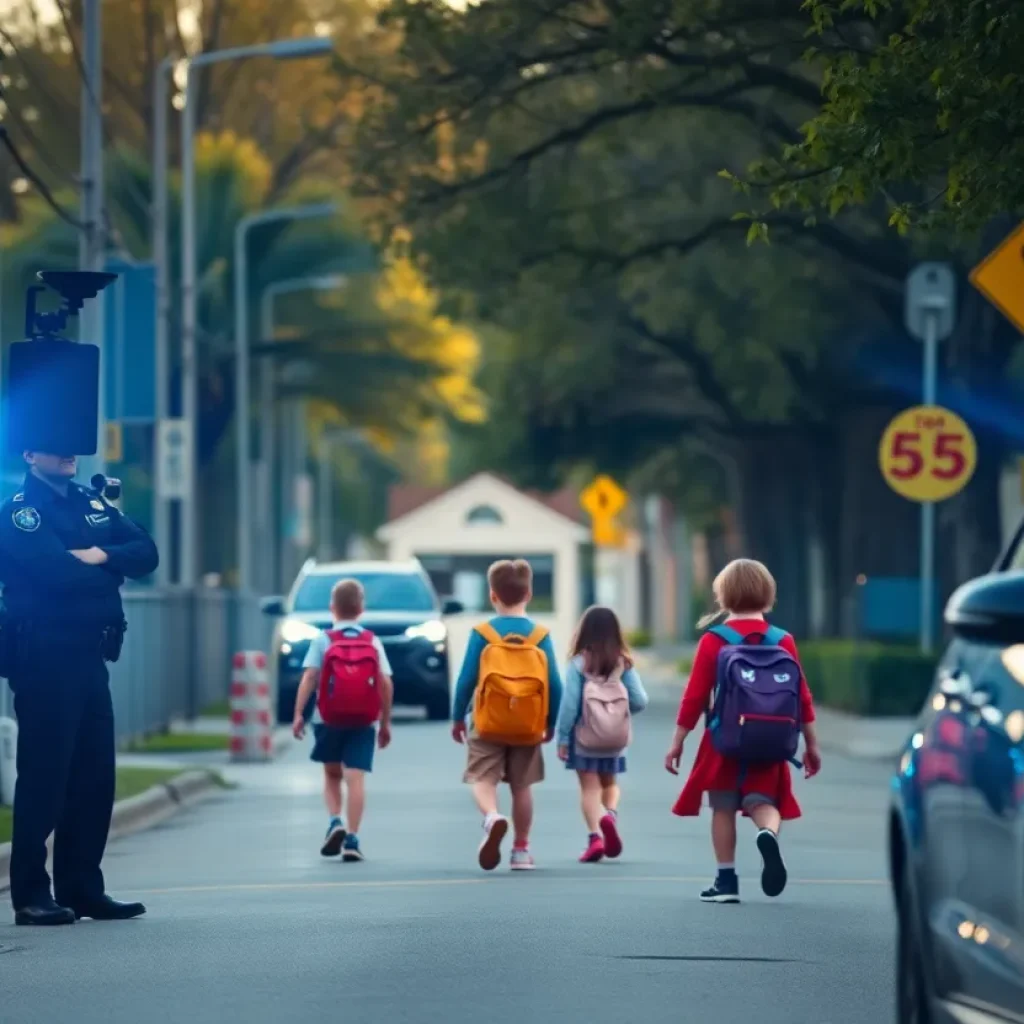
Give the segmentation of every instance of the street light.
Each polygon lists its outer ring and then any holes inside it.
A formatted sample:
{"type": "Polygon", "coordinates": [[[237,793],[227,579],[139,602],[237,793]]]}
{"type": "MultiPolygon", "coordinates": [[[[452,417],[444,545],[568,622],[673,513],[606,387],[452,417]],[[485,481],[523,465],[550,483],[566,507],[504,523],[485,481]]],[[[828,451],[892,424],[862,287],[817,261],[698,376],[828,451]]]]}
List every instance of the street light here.
{"type": "Polygon", "coordinates": [[[236,227],[234,243],[235,249],[234,284],[235,296],[235,402],[237,413],[237,441],[236,464],[237,500],[238,588],[240,594],[247,594],[252,584],[251,570],[252,550],[251,510],[249,506],[252,491],[250,451],[251,443],[250,404],[250,350],[248,320],[248,287],[247,242],[249,231],[255,227],[273,222],[318,219],[333,215],[337,208],[335,203],[320,203],[254,213],[242,218],[236,227]]]}
{"type": "MultiPolygon", "coordinates": [[[[293,59],[322,55],[333,51],[333,43],[327,37],[313,36],[300,39],[280,40],[264,44],[220,50],[201,54],[188,60],[181,122],[182,174],[182,280],[181,289],[182,311],[182,415],[193,427],[193,436],[198,419],[198,370],[196,348],[197,305],[196,301],[195,180],[194,140],[196,128],[196,115],[193,90],[195,75],[200,68],[216,63],[262,57],[293,59]]],[[[190,586],[194,584],[197,566],[196,547],[196,461],[194,445],[187,459],[187,480],[182,510],[181,583],[190,586]]]]}
{"type": "Polygon", "coordinates": [[[330,427],[325,429],[321,438],[318,455],[318,560],[322,562],[329,561],[332,553],[331,542],[331,523],[333,519],[330,452],[333,445],[336,441],[354,448],[359,447],[367,448],[368,444],[362,432],[358,429],[330,427]]]}
{"type": "MultiPolygon", "coordinates": [[[[273,356],[264,356],[261,377],[261,460],[264,464],[265,500],[261,502],[265,515],[269,516],[273,499],[272,472],[276,459],[274,367],[273,356]]],[[[287,279],[269,285],[263,292],[261,299],[261,339],[265,342],[272,340],[276,332],[274,317],[274,303],[279,296],[300,291],[313,290],[329,291],[343,287],[347,281],[346,276],[336,274],[287,279]]],[[[276,574],[285,575],[282,557],[276,556],[277,534],[272,529],[273,542],[266,545],[271,557],[270,590],[278,591],[276,574]]],[[[289,451],[288,456],[290,462],[295,451],[289,451]]],[[[284,479],[295,474],[281,474],[284,479]]],[[[281,493],[283,498],[286,489],[282,486],[281,493]]]]}

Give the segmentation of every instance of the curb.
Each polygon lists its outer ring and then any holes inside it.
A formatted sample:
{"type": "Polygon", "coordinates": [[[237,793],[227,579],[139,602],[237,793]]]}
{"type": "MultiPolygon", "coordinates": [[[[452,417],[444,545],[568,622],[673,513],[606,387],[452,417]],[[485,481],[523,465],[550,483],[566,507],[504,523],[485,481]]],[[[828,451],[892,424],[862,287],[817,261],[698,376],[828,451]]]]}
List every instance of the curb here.
{"type": "MultiPolygon", "coordinates": [[[[112,840],[153,827],[173,816],[181,810],[222,789],[224,785],[217,773],[206,770],[189,770],[164,783],[160,783],[137,795],[117,802],[114,806],[109,836],[112,840]]],[[[9,871],[11,843],[0,844],[0,892],[5,892],[9,887],[9,871]]]]}

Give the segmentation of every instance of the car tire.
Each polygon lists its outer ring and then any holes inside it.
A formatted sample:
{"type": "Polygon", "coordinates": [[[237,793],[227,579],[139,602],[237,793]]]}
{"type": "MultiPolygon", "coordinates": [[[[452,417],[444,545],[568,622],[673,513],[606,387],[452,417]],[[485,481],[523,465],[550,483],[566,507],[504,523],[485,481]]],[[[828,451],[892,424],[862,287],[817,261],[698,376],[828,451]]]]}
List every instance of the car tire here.
{"type": "Polygon", "coordinates": [[[908,866],[904,864],[897,904],[898,913],[896,963],[896,1024],[931,1024],[930,1002],[923,961],[923,956],[914,907],[908,866]]]}
{"type": "Polygon", "coordinates": [[[437,722],[450,720],[450,701],[448,695],[446,694],[441,697],[435,698],[430,701],[426,705],[426,713],[428,721],[435,721],[437,722]]]}
{"type": "Polygon", "coordinates": [[[294,696],[289,704],[286,694],[279,693],[277,699],[277,722],[282,725],[291,723],[293,719],[294,709],[294,696]]]}

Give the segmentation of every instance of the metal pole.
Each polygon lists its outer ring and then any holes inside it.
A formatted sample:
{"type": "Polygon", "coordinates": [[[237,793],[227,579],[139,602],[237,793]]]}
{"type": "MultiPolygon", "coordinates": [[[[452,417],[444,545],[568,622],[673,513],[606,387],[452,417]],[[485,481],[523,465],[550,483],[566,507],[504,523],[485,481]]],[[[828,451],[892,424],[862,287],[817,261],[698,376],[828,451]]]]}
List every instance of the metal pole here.
{"type": "MultiPolygon", "coordinates": [[[[920,560],[921,582],[921,603],[920,644],[922,652],[931,654],[934,644],[934,611],[935,567],[934,563],[935,541],[935,506],[933,502],[923,502],[921,508],[921,545],[920,560]]],[[[923,403],[928,406],[936,404],[937,377],[938,315],[930,310],[926,315],[926,333],[924,341],[923,403]]]]}
{"type": "MultiPolygon", "coordinates": [[[[274,387],[275,381],[274,375],[275,367],[273,355],[267,354],[262,357],[260,365],[260,455],[265,467],[263,477],[265,492],[261,497],[267,529],[264,549],[266,572],[265,585],[268,593],[278,593],[278,545],[279,523],[276,480],[276,435],[277,429],[274,387]]],[[[265,343],[273,339],[273,291],[266,291],[261,298],[261,341],[265,343]]]]}
{"type": "MultiPolygon", "coordinates": [[[[104,238],[105,231],[103,193],[102,36],[101,0],[84,0],[82,10],[82,45],[83,79],[81,94],[81,158],[82,220],[85,227],[80,239],[80,268],[89,271],[102,270],[105,249],[104,238]]],[[[107,355],[103,341],[103,300],[87,303],[79,316],[80,340],[100,346],[100,360],[97,453],[81,460],[80,472],[87,478],[104,471],[105,417],[105,367],[107,355]]]]}
{"type": "Polygon", "coordinates": [[[250,350],[248,332],[248,313],[247,224],[243,221],[235,232],[235,311],[236,321],[235,344],[235,402],[237,421],[236,483],[237,499],[238,588],[243,600],[251,588],[252,530],[251,441],[250,404],[250,350]]]}
{"type": "Polygon", "coordinates": [[[331,457],[331,446],[328,437],[324,435],[319,443],[318,490],[318,560],[324,562],[329,561],[331,556],[331,508],[332,502],[331,457]]]}
{"type": "Polygon", "coordinates": [[[196,305],[195,170],[194,150],[195,108],[193,88],[195,69],[190,62],[187,72],[181,126],[182,172],[182,228],[181,232],[182,260],[181,300],[182,304],[182,416],[189,423],[192,447],[185,455],[186,493],[181,505],[180,583],[190,588],[195,583],[197,570],[196,519],[196,469],[198,442],[198,373],[196,345],[197,310],[196,305]]]}
{"type": "MultiPolygon", "coordinates": [[[[155,425],[158,445],[161,423],[169,417],[169,394],[170,360],[169,350],[170,274],[168,244],[168,160],[167,145],[169,89],[175,58],[166,58],[159,64],[154,85],[153,107],[154,111],[153,172],[154,177],[153,222],[152,228],[153,256],[156,272],[155,366],[155,425]]],[[[167,499],[158,491],[159,467],[154,464],[153,507],[155,541],[161,556],[156,578],[157,585],[165,585],[170,580],[169,509],[167,499]]],[[[163,457],[161,451],[156,448],[156,459],[163,457]]]]}

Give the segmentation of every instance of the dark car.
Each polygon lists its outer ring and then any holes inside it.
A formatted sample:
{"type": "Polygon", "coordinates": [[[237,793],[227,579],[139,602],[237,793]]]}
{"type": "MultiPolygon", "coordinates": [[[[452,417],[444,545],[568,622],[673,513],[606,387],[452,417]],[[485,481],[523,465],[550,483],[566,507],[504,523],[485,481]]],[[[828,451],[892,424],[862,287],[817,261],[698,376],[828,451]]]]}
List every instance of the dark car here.
{"type": "Polygon", "coordinates": [[[440,602],[429,578],[417,561],[405,562],[363,562],[307,564],[300,573],[288,598],[267,598],[262,604],[265,613],[281,617],[273,632],[270,666],[276,693],[278,721],[291,722],[304,659],[311,640],[322,630],[331,628],[330,598],[333,585],[342,578],[355,578],[363,584],[366,597],[366,610],[360,621],[381,639],[392,667],[396,705],[422,706],[431,720],[447,720],[450,714],[450,676],[448,630],[441,616],[462,610],[454,601],[440,602]]]}
{"type": "Polygon", "coordinates": [[[965,584],[951,596],[944,615],[954,635],[938,666],[934,685],[894,778],[889,834],[891,875],[898,913],[897,1018],[900,1024],[1002,1024],[1024,1020],[1024,526],[992,573],[965,584]]]}

